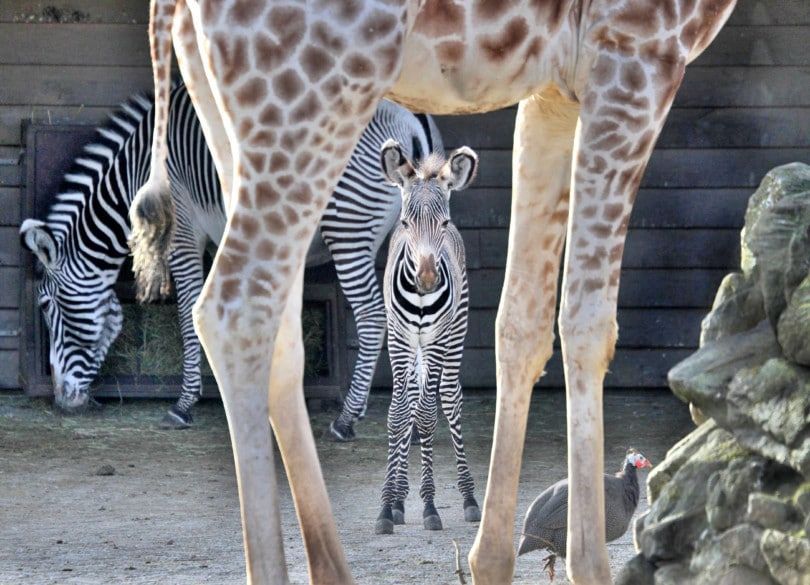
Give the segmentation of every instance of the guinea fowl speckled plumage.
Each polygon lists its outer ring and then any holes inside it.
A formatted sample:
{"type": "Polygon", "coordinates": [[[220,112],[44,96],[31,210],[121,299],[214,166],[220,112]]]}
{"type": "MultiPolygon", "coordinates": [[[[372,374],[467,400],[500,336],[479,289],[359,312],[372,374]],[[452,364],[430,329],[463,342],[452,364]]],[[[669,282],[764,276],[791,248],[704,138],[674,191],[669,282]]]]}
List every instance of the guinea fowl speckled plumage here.
{"type": "MultiPolygon", "coordinates": [[[[548,571],[550,579],[554,579],[554,564],[557,556],[566,557],[567,516],[568,512],[569,490],[568,480],[564,479],[544,490],[532,503],[527,510],[518,549],[519,556],[536,549],[547,549],[551,554],[546,559],[544,569],[548,571]]],[[[640,492],[637,474],[637,469],[651,466],[648,459],[631,447],[627,452],[621,470],[614,475],[604,475],[605,502],[605,526],[607,543],[620,538],[626,531],[637,506],[640,492]]]]}

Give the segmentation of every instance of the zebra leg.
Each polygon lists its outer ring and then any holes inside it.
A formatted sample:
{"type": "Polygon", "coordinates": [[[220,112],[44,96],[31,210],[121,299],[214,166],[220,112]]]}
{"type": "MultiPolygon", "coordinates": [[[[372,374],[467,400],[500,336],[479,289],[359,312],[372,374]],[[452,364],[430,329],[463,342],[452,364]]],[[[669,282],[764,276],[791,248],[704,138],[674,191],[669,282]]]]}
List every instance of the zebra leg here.
{"type": "Polygon", "coordinates": [[[421,443],[421,477],[420,496],[423,502],[423,526],[425,530],[443,530],[442,521],[434,504],[435,492],[435,484],[433,474],[433,445],[438,415],[436,392],[431,390],[436,385],[428,385],[420,394],[419,401],[416,409],[415,424],[421,443]]]}
{"type": "Polygon", "coordinates": [[[464,449],[461,428],[461,417],[463,405],[463,398],[460,384],[456,378],[455,383],[442,388],[441,395],[442,409],[448,421],[452,441],[456,458],[458,478],[458,488],[462,495],[465,521],[470,522],[478,522],[481,518],[480,508],[474,496],[474,482],[467,461],[464,449]]]}
{"type": "Polygon", "coordinates": [[[395,377],[394,389],[388,415],[388,459],[385,479],[382,494],[382,508],[375,525],[375,534],[393,534],[395,519],[393,509],[398,509],[402,514],[401,520],[404,524],[404,501],[403,490],[406,495],[408,490],[407,479],[407,460],[410,443],[411,411],[406,391],[402,383],[397,384],[395,377]],[[404,487],[402,484],[404,476],[404,487]]]}
{"type": "MultiPolygon", "coordinates": [[[[386,310],[376,275],[374,264],[377,250],[374,246],[358,248],[357,238],[359,231],[346,232],[346,220],[339,218],[335,200],[340,192],[339,187],[324,214],[321,224],[322,234],[335,263],[336,272],[343,292],[351,307],[356,324],[358,339],[358,352],[350,385],[339,416],[331,423],[325,435],[334,441],[351,441],[355,436],[353,425],[355,421],[364,417],[370,388],[379,355],[382,349],[386,331],[386,310]],[[345,243],[340,240],[348,237],[351,242],[345,243]],[[338,227],[332,229],[333,222],[338,227]]],[[[368,216],[367,223],[381,223],[373,216],[368,216]]],[[[374,238],[373,232],[369,237],[374,238]]]]}
{"type": "Polygon", "coordinates": [[[183,378],[180,397],[164,416],[160,423],[160,429],[187,429],[193,424],[191,409],[199,400],[202,394],[202,387],[200,367],[201,361],[201,345],[193,326],[192,309],[201,292],[204,283],[203,262],[203,248],[204,242],[185,233],[185,222],[182,214],[178,214],[178,232],[175,238],[175,247],[170,257],[170,268],[176,286],[179,322],[183,343],[183,378]]]}

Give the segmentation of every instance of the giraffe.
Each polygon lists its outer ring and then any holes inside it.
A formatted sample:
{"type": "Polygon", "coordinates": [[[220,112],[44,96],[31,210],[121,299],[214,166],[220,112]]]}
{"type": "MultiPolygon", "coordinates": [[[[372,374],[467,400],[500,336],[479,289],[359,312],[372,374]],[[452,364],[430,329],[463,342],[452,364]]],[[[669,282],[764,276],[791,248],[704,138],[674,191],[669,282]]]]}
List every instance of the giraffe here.
{"type": "MultiPolygon", "coordinates": [[[[158,109],[166,106],[172,42],[212,151],[227,198],[228,224],[208,281],[195,309],[195,324],[217,378],[229,422],[239,486],[249,583],[287,583],[273,468],[272,429],[287,472],[306,549],[311,583],[354,583],[332,517],[302,394],[300,317],[303,256],[328,197],[378,101],[385,95],[414,111],[442,114],[478,113],[518,103],[513,156],[511,221],[505,277],[496,323],[497,408],[483,516],[468,560],[475,585],[511,583],[514,565],[513,527],[520,465],[531,391],[551,354],[558,274],[563,261],[558,320],[566,381],[570,493],[567,572],[576,585],[603,585],[611,580],[604,538],[602,384],[617,338],[616,305],[625,235],[638,185],[687,66],[710,44],[732,11],[736,0],[309,0],[152,0],[150,34],[158,109]]],[[[165,250],[173,224],[163,162],[166,115],[157,114],[151,176],[133,208],[133,256],[143,297],[157,296],[165,289],[165,250]]]]}

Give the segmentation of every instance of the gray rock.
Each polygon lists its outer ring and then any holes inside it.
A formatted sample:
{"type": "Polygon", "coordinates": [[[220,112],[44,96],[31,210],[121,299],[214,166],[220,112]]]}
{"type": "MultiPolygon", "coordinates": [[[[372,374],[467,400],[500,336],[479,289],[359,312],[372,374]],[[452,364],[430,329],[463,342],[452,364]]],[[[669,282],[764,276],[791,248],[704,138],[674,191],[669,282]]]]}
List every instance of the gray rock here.
{"type": "Polygon", "coordinates": [[[643,555],[637,555],[622,567],[613,585],[655,585],[655,573],[656,569],[655,565],[644,558],[643,555]]]}
{"type": "Polygon", "coordinates": [[[760,481],[764,465],[764,461],[761,457],[740,458],[731,462],[727,467],[711,475],[707,484],[707,497],[706,510],[709,523],[715,532],[720,533],[744,521],[749,500],[749,496],[757,489],[757,485],[760,481]]]}
{"type": "Polygon", "coordinates": [[[807,539],[794,536],[775,530],[765,530],[760,541],[760,546],[774,580],[781,585],[810,585],[810,543],[807,539]]]}
{"type": "Polygon", "coordinates": [[[780,529],[798,528],[799,515],[798,511],[792,504],[772,495],[760,493],[753,493],[749,496],[746,515],[750,522],[763,528],[780,529]]]}
{"type": "Polygon", "coordinates": [[[791,361],[801,365],[810,366],[810,274],[803,279],[790,298],[786,308],[779,317],[777,325],[777,338],[786,358],[791,361]]]}
{"type": "Polygon", "coordinates": [[[765,319],[764,303],[758,283],[753,279],[743,273],[735,272],[726,275],[720,284],[711,310],[701,323],[700,346],[727,336],[748,331],[765,319]]]}

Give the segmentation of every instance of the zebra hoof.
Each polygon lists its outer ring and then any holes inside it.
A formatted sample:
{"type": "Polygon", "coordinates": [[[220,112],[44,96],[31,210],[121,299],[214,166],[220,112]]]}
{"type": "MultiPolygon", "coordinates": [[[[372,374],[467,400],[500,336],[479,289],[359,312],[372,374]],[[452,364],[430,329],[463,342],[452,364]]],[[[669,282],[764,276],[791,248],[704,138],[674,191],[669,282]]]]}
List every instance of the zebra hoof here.
{"type": "Polygon", "coordinates": [[[438,513],[435,507],[431,502],[425,505],[423,513],[423,526],[425,530],[433,530],[435,531],[443,529],[442,522],[438,513]]]}
{"type": "Polygon", "coordinates": [[[193,418],[190,413],[181,413],[172,408],[164,416],[159,425],[160,429],[171,430],[181,430],[190,428],[193,422],[193,418]]]}
{"type": "Polygon", "coordinates": [[[463,504],[464,511],[465,521],[470,522],[479,522],[481,519],[481,514],[480,509],[474,497],[470,496],[465,498],[463,504]]]}
{"type": "Polygon", "coordinates": [[[392,511],[393,523],[396,525],[405,525],[404,508],[404,502],[395,502],[392,507],[392,511]]]}
{"type": "Polygon", "coordinates": [[[331,422],[328,428],[324,433],[324,438],[337,442],[352,442],[355,438],[355,434],[352,423],[342,424],[336,420],[331,422]]]}
{"type": "Polygon", "coordinates": [[[391,507],[386,505],[381,511],[376,521],[375,528],[375,534],[379,535],[394,534],[394,521],[391,507]]]}
{"type": "Polygon", "coordinates": [[[479,508],[477,505],[473,505],[464,508],[464,517],[466,522],[480,522],[481,518],[481,513],[479,508]]]}
{"type": "Polygon", "coordinates": [[[423,518],[423,526],[425,530],[440,531],[443,529],[441,518],[437,515],[431,515],[423,518]]]}

